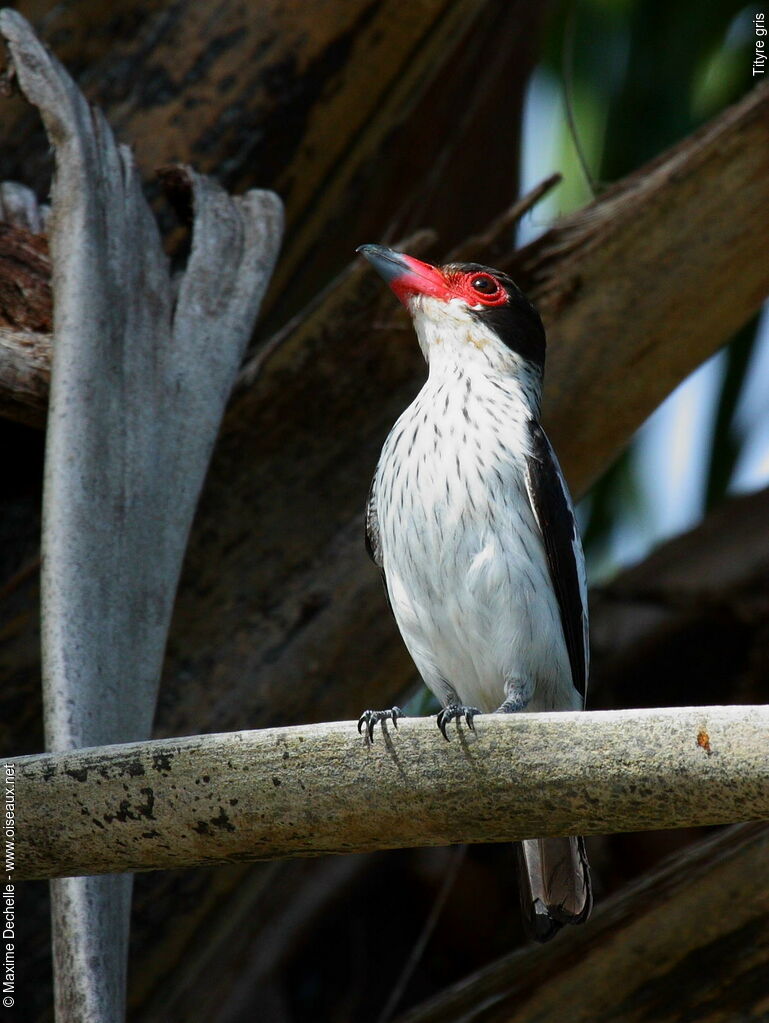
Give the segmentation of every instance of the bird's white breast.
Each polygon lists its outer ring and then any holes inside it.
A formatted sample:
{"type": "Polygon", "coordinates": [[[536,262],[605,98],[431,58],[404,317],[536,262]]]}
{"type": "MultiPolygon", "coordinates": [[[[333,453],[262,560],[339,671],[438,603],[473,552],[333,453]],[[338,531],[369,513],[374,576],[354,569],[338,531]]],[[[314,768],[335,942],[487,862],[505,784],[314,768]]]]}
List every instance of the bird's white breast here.
{"type": "Polygon", "coordinates": [[[528,423],[532,413],[525,394],[515,380],[474,367],[457,365],[432,373],[421,392],[395,424],[384,446],[377,471],[375,486],[383,565],[393,612],[407,646],[426,683],[444,702],[451,697],[489,712],[505,702],[507,682],[519,687],[531,710],[577,707],[557,602],[551,583],[544,546],[526,493],[525,476],[529,444],[528,423]]]}

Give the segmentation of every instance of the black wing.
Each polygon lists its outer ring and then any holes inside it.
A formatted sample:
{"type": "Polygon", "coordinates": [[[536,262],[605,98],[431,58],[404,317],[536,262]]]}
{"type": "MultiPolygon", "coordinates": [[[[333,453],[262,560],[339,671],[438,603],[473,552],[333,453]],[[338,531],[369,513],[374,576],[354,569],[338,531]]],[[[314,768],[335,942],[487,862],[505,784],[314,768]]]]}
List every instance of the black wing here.
{"type": "Polygon", "coordinates": [[[374,564],[379,568],[388,605],[392,613],[392,605],[387,585],[386,577],[383,566],[383,559],[376,502],[376,475],[371,484],[368,496],[365,517],[365,540],[366,548],[374,564]]]}
{"type": "Polygon", "coordinates": [[[573,684],[585,700],[589,662],[587,601],[583,552],[570,496],[558,462],[547,437],[540,424],[533,421],[529,424],[531,441],[531,454],[527,459],[526,483],[529,499],[542,535],[547,555],[551,580],[557,597],[571,667],[573,684]]]}
{"type": "Polygon", "coordinates": [[[379,569],[383,571],[383,563],[378,516],[377,516],[375,483],[376,485],[376,475],[372,480],[367,500],[365,518],[366,534],[365,538],[366,548],[372,560],[379,569]]]}

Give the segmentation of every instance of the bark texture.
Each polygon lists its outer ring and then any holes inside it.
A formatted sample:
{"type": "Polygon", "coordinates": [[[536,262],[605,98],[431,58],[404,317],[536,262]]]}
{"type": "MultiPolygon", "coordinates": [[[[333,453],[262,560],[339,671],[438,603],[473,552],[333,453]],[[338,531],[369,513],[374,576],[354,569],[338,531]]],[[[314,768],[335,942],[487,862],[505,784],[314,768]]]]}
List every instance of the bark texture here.
{"type": "MultiPolygon", "coordinates": [[[[397,0],[324,0],[310,5],[299,0],[272,0],[245,8],[238,0],[221,0],[214,7],[189,0],[119,0],[107,10],[88,0],[43,10],[35,0],[22,0],[19,6],[69,67],[89,100],[99,105],[121,140],[133,143],[145,179],[167,163],[188,162],[235,192],[256,186],[276,189],[286,205],[287,237],[276,284],[267,300],[278,322],[308,300],[366,237],[379,238],[396,219],[399,231],[409,230],[424,209],[450,245],[496,212],[497,195],[513,197],[517,172],[517,133],[520,103],[545,5],[525,0],[427,0],[407,6],[397,0]],[[475,189],[474,173],[451,154],[481,144],[487,148],[486,189],[475,189]],[[504,131],[489,131],[490,114],[501,104],[506,112],[504,131]]],[[[0,130],[0,178],[23,180],[44,195],[51,167],[36,119],[20,104],[10,107],[0,130]]]]}
{"type": "Polygon", "coordinates": [[[599,198],[504,263],[537,301],[547,326],[550,352],[544,410],[548,430],[574,490],[581,495],[620,451],[632,434],[669,392],[751,318],[769,293],[769,262],[762,255],[765,245],[762,212],[769,202],[769,84],[759,87],[698,132],[602,194],[599,198]]]}
{"type": "MultiPolygon", "coordinates": [[[[40,112],[56,156],[51,227],[53,262],[55,347],[46,446],[43,540],[42,619],[43,696],[47,747],[59,750],[144,737],[150,733],[172,605],[192,516],[223,411],[275,261],[282,230],[282,207],[276,195],[262,192],[235,201],[210,181],[186,171],[197,221],[188,266],[177,288],[172,282],[156,224],[128,150],[118,146],[100,111],[90,108],[66,71],[40,44],[27,22],[16,11],[0,11],[0,32],[7,41],[20,88],[40,112]]],[[[103,1023],[124,1017],[131,877],[71,878],[55,881],[51,889],[57,1018],[103,1023]]],[[[47,255],[44,238],[18,228],[10,235],[43,263],[47,255]]],[[[33,326],[28,317],[15,317],[19,326],[33,326]]],[[[5,260],[16,253],[6,244],[5,260]]],[[[19,220],[19,203],[10,212],[19,220]]]]}
{"type": "Polygon", "coordinates": [[[590,687],[590,705],[605,708],[627,706],[652,707],[699,702],[759,703],[767,699],[766,680],[769,676],[769,490],[733,498],[710,514],[699,527],[658,547],[646,560],[620,574],[612,583],[591,591],[591,647],[593,660],[590,687]]]}
{"type": "Polygon", "coordinates": [[[17,843],[18,875],[27,878],[218,864],[243,860],[468,842],[499,842],[537,836],[669,828],[769,818],[769,765],[763,742],[769,723],[769,707],[700,707],[683,709],[481,716],[474,732],[457,727],[448,746],[431,719],[404,719],[397,730],[380,734],[372,745],[362,741],[353,722],[202,736],[43,755],[16,762],[25,837],[17,843]]]}
{"type": "Polygon", "coordinates": [[[755,880],[764,874],[769,845],[769,829],[762,825],[746,825],[727,830],[696,845],[596,909],[590,923],[565,935],[553,946],[522,949],[456,984],[447,993],[398,1019],[400,1023],[561,1023],[566,1008],[573,1023],[680,1023],[691,1018],[706,1023],[734,1020],[758,1021],[766,1018],[766,957],[769,950],[769,903],[755,880]]]}

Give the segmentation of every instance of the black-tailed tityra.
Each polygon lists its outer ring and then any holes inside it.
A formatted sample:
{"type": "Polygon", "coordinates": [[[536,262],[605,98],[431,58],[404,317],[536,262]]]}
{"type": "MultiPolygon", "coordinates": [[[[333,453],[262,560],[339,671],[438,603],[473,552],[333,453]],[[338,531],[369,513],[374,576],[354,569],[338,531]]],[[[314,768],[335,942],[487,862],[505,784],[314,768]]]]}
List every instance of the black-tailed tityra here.
{"type": "MultiPolygon", "coordinates": [[[[463,718],[472,729],[474,715],[483,712],[553,711],[583,709],[588,669],[587,608],[584,561],[570,496],[555,455],[539,421],[546,339],[538,312],[507,275],[478,264],[462,263],[436,267],[380,245],[364,245],[358,250],[382,276],[409,311],[429,370],[427,382],[393,427],[383,447],[369,495],[366,516],[367,548],[384,575],[387,594],[400,632],[422,678],[443,705],[437,721],[445,737],[448,722],[463,718]]],[[[543,942],[567,923],[584,922],[592,905],[588,864],[582,838],[529,839],[520,845],[522,900],[531,935],[543,942]]],[[[402,715],[397,709],[365,712],[359,724],[372,736],[376,722],[402,715]]]]}

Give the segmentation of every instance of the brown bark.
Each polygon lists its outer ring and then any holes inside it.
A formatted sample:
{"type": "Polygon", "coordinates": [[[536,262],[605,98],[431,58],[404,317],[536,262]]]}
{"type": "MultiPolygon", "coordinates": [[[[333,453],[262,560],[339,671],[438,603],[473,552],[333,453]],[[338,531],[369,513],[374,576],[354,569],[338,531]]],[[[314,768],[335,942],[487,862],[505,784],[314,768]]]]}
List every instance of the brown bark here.
{"type": "Polygon", "coordinates": [[[570,928],[551,945],[518,950],[401,1018],[400,1023],[560,1023],[565,1017],[574,1023],[681,1023],[695,1018],[700,1023],[718,1023],[725,1019],[758,1020],[765,1018],[767,991],[765,962],[769,949],[769,910],[762,885],[769,845],[769,829],[763,825],[747,825],[729,829],[693,847],[597,908],[590,922],[577,930],[570,928]]]}
{"type": "Polygon", "coordinates": [[[33,332],[50,333],[52,326],[51,286],[50,282],[51,266],[46,237],[7,223],[0,223],[0,326],[33,332]]]}
{"type": "MultiPolygon", "coordinates": [[[[75,74],[87,97],[101,107],[120,139],[135,146],[138,163],[149,180],[157,168],[176,162],[192,163],[200,172],[214,174],[233,192],[256,186],[274,188],[285,202],[288,228],[279,274],[269,302],[278,302],[274,323],[289,315],[345,264],[361,240],[380,238],[396,219],[401,232],[426,214],[450,245],[460,240],[470,221],[481,223],[515,192],[520,102],[545,6],[528,0],[432,0],[405,6],[397,0],[327,0],[320,6],[296,0],[275,0],[246,7],[234,0],[208,5],[188,1],[120,0],[114,10],[83,0],[49,11],[29,0],[18,5],[75,74]],[[488,161],[481,192],[464,162],[451,159],[453,152],[481,145],[488,161]],[[490,130],[489,109],[501,101],[506,109],[506,131],[490,130]],[[478,74],[479,54],[483,54],[484,73],[478,74]]],[[[44,195],[50,172],[47,151],[33,114],[15,102],[0,130],[0,177],[23,179],[44,195]]]]}
{"type": "Polygon", "coordinates": [[[638,565],[620,574],[612,583],[591,591],[591,653],[590,706],[606,708],[628,706],[653,707],[700,703],[749,703],[766,701],[766,680],[769,674],[769,489],[755,494],[732,499],[709,515],[699,527],[664,544],[638,565]]]}
{"type": "Polygon", "coordinates": [[[0,390],[0,416],[6,417],[29,426],[39,427],[44,423],[47,412],[50,381],[51,347],[51,334],[11,328],[0,325],[0,362],[2,366],[3,386],[0,390]]]}
{"type": "Polygon", "coordinates": [[[50,381],[52,316],[51,263],[47,237],[43,234],[46,211],[40,206],[31,190],[17,183],[0,183],[0,416],[37,427],[45,422],[50,381]]]}
{"type": "Polygon", "coordinates": [[[765,257],[764,215],[769,201],[769,84],[760,86],[699,131],[607,191],[598,200],[555,227],[506,263],[537,300],[548,330],[551,352],[545,398],[545,417],[550,435],[576,493],[583,493],[623,447],[632,434],[671,390],[750,319],[769,293],[769,262],[765,257]]]}

